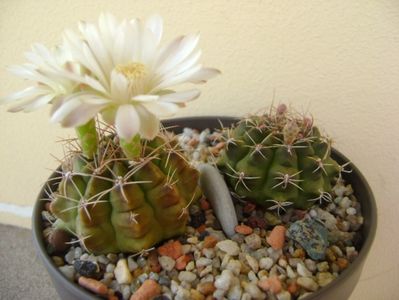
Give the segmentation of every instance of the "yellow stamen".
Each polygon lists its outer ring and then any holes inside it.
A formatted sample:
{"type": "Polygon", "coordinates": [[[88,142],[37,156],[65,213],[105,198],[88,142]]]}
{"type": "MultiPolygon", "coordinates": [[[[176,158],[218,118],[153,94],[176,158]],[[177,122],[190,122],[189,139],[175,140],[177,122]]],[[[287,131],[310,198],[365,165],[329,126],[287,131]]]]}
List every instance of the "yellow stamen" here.
{"type": "Polygon", "coordinates": [[[124,64],[124,65],[121,64],[116,66],[115,69],[118,72],[124,75],[129,81],[133,81],[146,76],[147,74],[146,66],[144,64],[135,62],[129,62],[128,64],[124,64]]]}

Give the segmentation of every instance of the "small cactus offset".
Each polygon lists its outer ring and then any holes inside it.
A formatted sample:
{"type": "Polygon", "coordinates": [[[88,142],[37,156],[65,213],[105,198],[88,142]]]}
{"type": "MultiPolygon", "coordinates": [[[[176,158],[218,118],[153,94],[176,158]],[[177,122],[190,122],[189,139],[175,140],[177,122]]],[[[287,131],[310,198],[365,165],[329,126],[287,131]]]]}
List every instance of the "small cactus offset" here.
{"type": "Polygon", "coordinates": [[[198,178],[198,172],[190,166],[180,152],[173,138],[165,134],[160,134],[153,141],[141,141],[141,156],[133,160],[127,159],[119,145],[118,138],[104,135],[100,139],[96,153],[91,159],[87,158],[80,149],[76,151],[70,151],[53,181],[60,179],[57,191],[50,195],[52,201],[50,207],[52,212],[58,219],[54,225],[72,233],[86,250],[97,254],[115,252],[135,252],[150,248],[155,244],[165,239],[184,233],[188,217],[188,206],[199,198],[201,194],[197,184],[198,178]]]}
{"type": "Polygon", "coordinates": [[[278,214],[290,207],[305,209],[316,203],[328,202],[332,200],[331,190],[336,180],[340,178],[343,167],[330,157],[331,149],[331,140],[321,135],[319,129],[313,125],[313,119],[289,111],[286,105],[282,104],[266,113],[258,116],[250,116],[238,122],[236,126],[223,129],[222,135],[225,145],[217,162],[217,166],[223,174],[233,193],[243,199],[251,200],[271,210],[276,210],[278,214]]]}

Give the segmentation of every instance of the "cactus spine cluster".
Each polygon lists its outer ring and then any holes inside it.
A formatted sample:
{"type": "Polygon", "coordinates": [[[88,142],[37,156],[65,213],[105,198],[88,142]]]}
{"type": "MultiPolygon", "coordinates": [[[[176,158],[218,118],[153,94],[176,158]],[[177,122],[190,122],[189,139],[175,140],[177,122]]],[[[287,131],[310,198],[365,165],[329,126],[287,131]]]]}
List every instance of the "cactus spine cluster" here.
{"type": "MultiPolygon", "coordinates": [[[[88,251],[97,254],[115,252],[135,252],[150,248],[156,243],[168,238],[184,233],[188,215],[188,206],[202,194],[197,185],[198,177],[198,172],[187,163],[184,157],[179,151],[177,144],[169,135],[161,134],[152,141],[141,141],[141,156],[133,160],[126,158],[119,145],[119,141],[111,136],[103,135],[98,144],[96,154],[90,159],[84,155],[81,149],[70,151],[61,168],[57,172],[59,176],[51,180],[55,181],[60,180],[57,190],[49,196],[52,200],[50,208],[52,212],[58,219],[55,225],[68,231],[77,237],[77,241],[88,251]]],[[[49,185],[55,184],[50,180],[49,185]]]]}
{"type": "Polygon", "coordinates": [[[279,213],[292,206],[301,209],[305,209],[316,203],[331,201],[331,192],[332,186],[341,175],[342,168],[331,156],[331,140],[321,135],[319,129],[313,125],[313,119],[289,111],[285,105],[281,104],[276,108],[271,108],[270,112],[256,116],[250,116],[241,120],[233,127],[224,129],[222,135],[225,145],[217,162],[218,167],[224,175],[225,179],[233,192],[240,198],[253,201],[279,213]]]}

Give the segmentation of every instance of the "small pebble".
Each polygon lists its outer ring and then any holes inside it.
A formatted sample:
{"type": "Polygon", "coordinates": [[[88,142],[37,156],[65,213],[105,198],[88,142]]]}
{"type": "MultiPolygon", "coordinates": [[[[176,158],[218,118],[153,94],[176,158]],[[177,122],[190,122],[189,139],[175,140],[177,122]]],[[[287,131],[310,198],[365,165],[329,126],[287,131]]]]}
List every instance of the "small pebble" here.
{"type": "Polygon", "coordinates": [[[260,268],[268,270],[270,270],[274,264],[274,261],[269,257],[264,257],[266,258],[261,258],[259,262],[259,264],[260,268]]]}
{"type": "Polygon", "coordinates": [[[161,288],[159,284],[153,280],[148,279],[139,288],[130,298],[130,300],[146,300],[154,298],[156,296],[161,294],[161,288]]]}
{"type": "Polygon", "coordinates": [[[133,272],[134,271],[138,268],[138,264],[137,263],[134,259],[133,257],[129,256],[127,260],[128,264],[129,271],[133,272]]]}
{"type": "Polygon", "coordinates": [[[349,215],[356,215],[357,212],[355,208],[351,207],[350,207],[346,209],[346,213],[349,215]]]}
{"type": "Polygon", "coordinates": [[[309,291],[315,291],[318,289],[318,285],[312,278],[308,277],[299,277],[297,280],[298,285],[304,288],[309,291]]]}
{"type": "Polygon", "coordinates": [[[277,276],[273,276],[268,278],[260,280],[258,283],[258,286],[264,291],[269,291],[269,289],[272,293],[277,294],[282,290],[282,285],[280,280],[277,276]]]}
{"type": "Polygon", "coordinates": [[[70,281],[74,281],[75,274],[75,270],[74,266],[69,265],[65,265],[58,268],[70,281]]]}
{"type": "Polygon", "coordinates": [[[237,243],[231,240],[225,240],[218,242],[216,245],[216,247],[225,252],[231,256],[236,256],[239,254],[240,250],[240,249],[237,243]]]}
{"type": "Polygon", "coordinates": [[[235,228],[235,232],[239,233],[243,235],[248,235],[253,233],[253,229],[251,227],[244,225],[237,225],[235,228]]]}
{"type": "Polygon", "coordinates": [[[215,286],[216,288],[221,290],[226,291],[228,290],[232,282],[233,276],[234,276],[232,272],[229,270],[223,270],[221,275],[215,279],[215,286]]]}
{"type": "Polygon", "coordinates": [[[262,246],[261,239],[258,234],[253,233],[245,237],[245,242],[252,250],[256,250],[260,248],[262,246]]]}
{"type": "Polygon", "coordinates": [[[318,272],[316,276],[317,283],[322,287],[326,286],[328,284],[334,279],[334,276],[329,272],[318,272]]]}
{"type": "Polygon", "coordinates": [[[206,296],[210,295],[214,294],[213,293],[216,289],[214,284],[212,283],[214,282],[202,282],[197,285],[197,290],[202,294],[206,296]]]}
{"type": "Polygon", "coordinates": [[[114,270],[114,274],[116,279],[119,284],[130,284],[133,280],[133,279],[129,270],[126,259],[120,259],[117,263],[117,264],[114,270]]]}
{"type": "Polygon", "coordinates": [[[172,258],[168,256],[161,256],[157,258],[163,270],[170,271],[175,267],[176,261],[172,258]]]}
{"type": "Polygon", "coordinates": [[[97,294],[102,295],[106,295],[108,291],[108,287],[103,283],[94,279],[90,278],[87,278],[83,276],[80,276],[78,280],[79,285],[97,294]]]}
{"type": "Polygon", "coordinates": [[[302,262],[297,264],[297,271],[300,276],[305,277],[312,277],[312,273],[308,270],[302,262]]]}
{"type": "Polygon", "coordinates": [[[79,260],[75,260],[73,265],[77,273],[78,273],[83,276],[91,278],[97,277],[98,271],[99,273],[99,268],[98,264],[90,261],[79,260]]]}
{"type": "Polygon", "coordinates": [[[188,271],[182,271],[181,273],[180,271],[178,278],[180,282],[181,282],[185,281],[190,283],[197,279],[197,275],[192,272],[188,271]]]}
{"type": "Polygon", "coordinates": [[[245,258],[248,264],[252,270],[253,271],[256,273],[257,273],[259,269],[259,265],[258,261],[251,256],[247,254],[246,256],[245,254],[245,258]]]}

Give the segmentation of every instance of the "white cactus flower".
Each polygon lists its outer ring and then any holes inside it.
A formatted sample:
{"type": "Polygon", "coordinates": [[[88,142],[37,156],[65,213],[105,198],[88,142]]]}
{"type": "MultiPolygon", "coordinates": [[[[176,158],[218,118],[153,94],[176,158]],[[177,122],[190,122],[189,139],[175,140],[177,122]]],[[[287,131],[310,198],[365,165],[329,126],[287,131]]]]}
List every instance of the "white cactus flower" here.
{"type": "Polygon", "coordinates": [[[172,115],[186,102],[198,98],[200,90],[194,89],[177,92],[169,88],[188,82],[201,83],[218,74],[217,70],[209,68],[203,68],[199,61],[202,52],[198,47],[199,35],[195,34],[178,37],[164,46],[159,46],[163,29],[162,19],[158,16],[153,16],[143,23],[140,19],[126,20],[118,23],[114,16],[108,14],[104,14],[99,17],[98,25],[83,23],[79,23],[80,36],[68,30],[64,36],[64,45],[69,50],[73,58],[88,70],[87,74],[80,76],[80,82],[90,88],[83,88],[80,93],[73,95],[53,113],[52,120],[58,121],[67,126],[79,126],[100,112],[106,122],[115,125],[118,135],[124,139],[128,140],[138,133],[144,138],[151,139],[155,137],[159,130],[159,118],[172,115]]]}
{"type": "Polygon", "coordinates": [[[153,139],[159,131],[159,118],[172,115],[187,102],[196,99],[201,92],[197,89],[174,91],[175,86],[186,83],[203,83],[220,73],[217,69],[205,68],[200,64],[201,51],[198,47],[199,34],[192,34],[178,37],[165,45],[160,45],[163,29],[163,23],[160,16],[153,16],[144,22],[139,19],[117,21],[115,17],[109,14],[101,14],[97,24],[81,22],[79,26],[79,35],[69,30],[65,32],[62,47],[64,60],[60,60],[43,46],[37,45],[28,57],[32,64],[14,67],[11,71],[38,84],[4,98],[0,102],[11,102],[26,99],[12,111],[24,110],[29,111],[49,103],[53,104],[51,120],[67,127],[76,127],[86,123],[98,114],[102,116],[105,122],[115,126],[118,135],[128,141],[137,134],[146,139],[153,139]]]}
{"type": "Polygon", "coordinates": [[[21,111],[30,112],[42,107],[51,102],[58,103],[62,97],[75,92],[77,87],[77,82],[70,78],[80,73],[80,65],[71,62],[71,58],[64,48],[58,47],[50,50],[41,44],[33,44],[31,51],[24,53],[29,62],[25,64],[11,66],[7,69],[12,73],[34,84],[20,91],[16,92],[4,97],[0,98],[0,104],[15,102],[20,102],[10,109],[11,112],[17,112],[21,111]]]}

